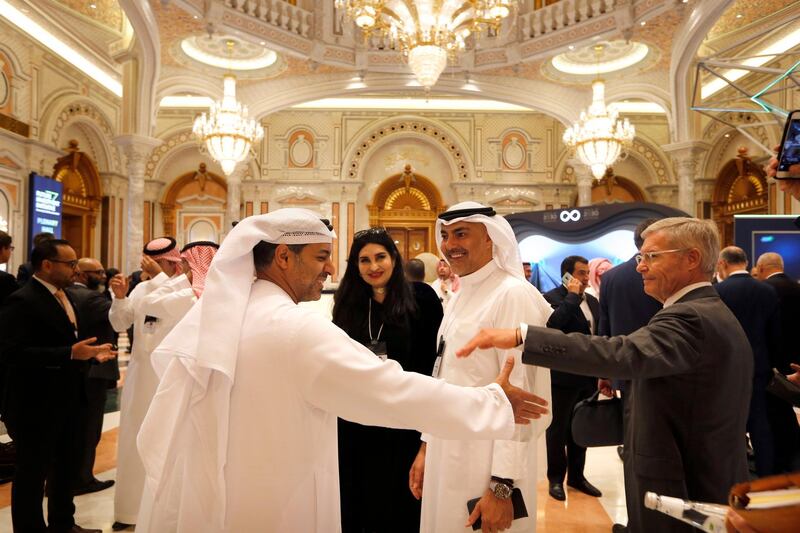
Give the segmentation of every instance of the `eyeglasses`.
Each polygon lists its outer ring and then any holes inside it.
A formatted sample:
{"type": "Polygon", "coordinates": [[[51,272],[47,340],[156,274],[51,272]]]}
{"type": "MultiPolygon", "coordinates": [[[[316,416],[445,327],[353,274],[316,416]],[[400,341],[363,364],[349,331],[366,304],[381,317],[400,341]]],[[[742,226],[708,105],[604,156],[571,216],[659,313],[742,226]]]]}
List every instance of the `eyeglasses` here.
{"type": "Polygon", "coordinates": [[[635,258],[637,265],[642,264],[640,263],[644,262],[648,264],[652,263],[654,259],[660,255],[669,253],[680,252],[686,251],[688,249],[671,249],[669,250],[665,250],[641,253],[636,255],[635,258]]]}
{"type": "Polygon", "coordinates": [[[101,269],[96,269],[98,270],[81,270],[81,273],[96,274],[105,274],[105,270],[101,269]]]}
{"type": "Polygon", "coordinates": [[[65,264],[74,269],[75,268],[77,267],[78,261],[76,260],[72,260],[68,261],[56,259],[48,259],[48,261],[52,262],[65,264]]]}

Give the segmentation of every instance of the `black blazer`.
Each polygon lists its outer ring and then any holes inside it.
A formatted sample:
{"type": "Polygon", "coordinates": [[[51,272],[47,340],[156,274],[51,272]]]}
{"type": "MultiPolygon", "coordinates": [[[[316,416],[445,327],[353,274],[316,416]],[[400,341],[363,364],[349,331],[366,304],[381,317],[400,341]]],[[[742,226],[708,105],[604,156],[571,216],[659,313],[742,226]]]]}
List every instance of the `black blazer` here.
{"type": "MultiPolygon", "coordinates": [[[[737,320],[712,287],[701,287],[690,292],[673,305],[659,311],[646,326],[629,335],[609,338],[576,334],[565,335],[552,329],[529,326],[522,356],[523,363],[589,375],[612,375],[632,380],[631,429],[630,449],[626,440],[626,453],[631,463],[637,499],[647,490],[663,490],[664,494],[700,501],[726,504],[731,485],[749,479],[744,436],[752,388],[753,358],[747,338],[737,320]]],[[[636,531],[651,531],[637,523],[629,524],[636,531]]]]}
{"type": "Polygon", "coordinates": [[[627,261],[609,270],[603,274],[600,287],[599,305],[600,309],[596,334],[606,336],[627,335],[646,325],[655,314],[662,309],[662,304],[644,292],[642,277],[636,270],[637,265],[634,256],[627,261]]]}
{"type": "Polygon", "coordinates": [[[6,385],[2,406],[2,419],[10,422],[25,421],[26,427],[46,429],[51,426],[50,421],[73,416],[80,403],[85,400],[83,389],[84,376],[88,363],[71,359],[71,347],[78,339],[65,311],[45,286],[34,279],[7,298],[5,305],[0,308],[0,360],[6,367],[6,385]]]}
{"type": "Polygon", "coordinates": [[[32,266],[30,262],[22,263],[18,268],[16,279],[19,287],[21,287],[27,283],[32,277],[33,271],[32,266]]]}
{"type": "Polygon", "coordinates": [[[780,273],[763,280],[775,289],[778,296],[781,331],[778,350],[778,355],[773,362],[773,366],[786,375],[794,372],[789,365],[789,362],[800,363],[800,344],[796,339],[796,331],[800,314],[800,284],[784,273],[780,273]]]}
{"type": "Polygon", "coordinates": [[[748,274],[742,273],[731,276],[714,286],[720,297],[736,317],[747,335],[754,357],[754,370],[756,379],[767,380],[771,375],[772,362],[778,357],[780,331],[778,299],[776,291],[769,285],[754,279],[748,274]]]}
{"type": "Polygon", "coordinates": [[[13,275],[3,271],[0,271],[0,305],[2,305],[5,300],[8,296],[19,288],[17,284],[16,280],[13,275]]]}
{"type": "MultiPolygon", "coordinates": [[[[582,300],[580,296],[570,292],[562,285],[547,292],[543,295],[554,310],[545,326],[559,330],[565,333],[582,333],[588,335],[592,334],[590,324],[580,307],[582,300]]],[[[590,377],[553,370],[551,374],[551,383],[560,387],[585,388],[595,389],[596,385],[596,380],[590,377]]],[[[584,294],[593,318],[593,325],[596,329],[599,313],[599,301],[591,295],[584,294]]]]}
{"type": "MultiPolygon", "coordinates": [[[[96,290],[92,290],[82,285],[75,284],[65,290],[76,304],[79,327],[79,337],[83,339],[97,337],[96,344],[110,343],[116,345],[118,336],[109,321],[109,312],[112,302],[102,293],[96,290]]],[[[87,377],[110,380],[116,382],[120,377],[119,373],[118,360],[115,358],[103,363],[90,364],[87,377]]]]}

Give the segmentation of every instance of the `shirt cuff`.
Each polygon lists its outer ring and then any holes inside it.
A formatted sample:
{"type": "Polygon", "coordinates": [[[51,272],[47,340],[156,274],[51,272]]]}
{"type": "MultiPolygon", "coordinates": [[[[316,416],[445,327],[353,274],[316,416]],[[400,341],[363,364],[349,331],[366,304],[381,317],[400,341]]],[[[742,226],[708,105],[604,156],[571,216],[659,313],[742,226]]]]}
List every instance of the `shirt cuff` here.
{"type": "Polygon", "coordinates": [[[525,343],[528,329],[528,325],[525,323],[520,323],[519,329],[520,327],[521,341],[522,339],[521,345],[524,345],[525,343]]]}

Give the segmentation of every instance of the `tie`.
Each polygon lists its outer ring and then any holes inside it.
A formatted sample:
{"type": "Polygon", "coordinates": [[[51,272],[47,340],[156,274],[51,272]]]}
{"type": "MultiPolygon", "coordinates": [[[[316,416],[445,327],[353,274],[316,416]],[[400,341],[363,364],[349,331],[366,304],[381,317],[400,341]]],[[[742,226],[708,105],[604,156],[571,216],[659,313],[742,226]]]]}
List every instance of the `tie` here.
{"type": "Polygon", "coordinates": [[[54,294],[56,298],[64,309],[74,329],[77,329],[77,323],[74,311],[67,297],[63,290],[59,289],[54,294]]]}

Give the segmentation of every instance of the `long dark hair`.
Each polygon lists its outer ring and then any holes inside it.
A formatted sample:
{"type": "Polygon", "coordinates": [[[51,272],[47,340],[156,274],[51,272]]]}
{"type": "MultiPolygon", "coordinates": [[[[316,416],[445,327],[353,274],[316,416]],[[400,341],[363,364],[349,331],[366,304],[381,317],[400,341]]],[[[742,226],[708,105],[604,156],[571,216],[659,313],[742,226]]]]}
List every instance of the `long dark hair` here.
{"type": "Polygon", "coordinates": [[[416,301],[410,286],[405,279],[402,258],[392,238],[384,228],[370,228],[356,233],[348,256],[346,269],[338,288],[334,295],[333,322],[350,335],[360,328],[367,317],[369,300],[373,295],[372,288],[361,276],[359,270],[359,252],[368,244],[376,244],[384,247],[390,255],[394,263],[393,271],[386,287],[386,295],[383,303],[384,319],[387,323],[402,326],[407,326],[409,318],[417,312],[416,301]]]}

